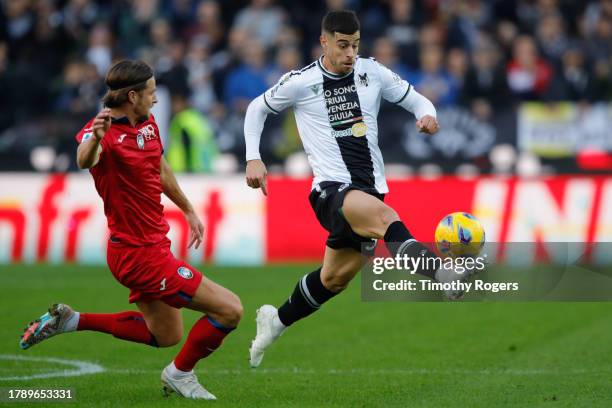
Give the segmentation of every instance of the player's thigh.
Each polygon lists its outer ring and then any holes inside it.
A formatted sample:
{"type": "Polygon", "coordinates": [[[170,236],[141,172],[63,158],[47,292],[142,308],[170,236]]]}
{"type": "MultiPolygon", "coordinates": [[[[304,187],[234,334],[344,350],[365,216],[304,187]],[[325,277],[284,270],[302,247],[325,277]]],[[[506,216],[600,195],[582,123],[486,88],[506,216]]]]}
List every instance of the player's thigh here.
{"type": "Polygon", "coordinates": [[[346,288],[350,282],[361,269],[367,260],[361,253],[350,248],[334,249],[326,246],[323,264],[321,272],[321,279],[324,286],[329,290],[335,293],[339,292],[346,288]]]}
{"type": "Polygon", "coordinates": [[[175,345],[181,340],[183,332],[183,325],[182,316],[180,310],[171,306],[160,300],[155,300],[147,302],[136,302],[137,306],[142,313],[149,329],[154,336],[159,346],[163,347],[175,345]]]}
{"type": "Polygon", "coordinates": [[[190,303],[186,306],[187,308],[205,313],[225,327],[236,327],[241,319],[243,312],[242,304],[238,296],[228,289],[220,285],[208,278],[204,276],[197,290],[190,303]]]}
{"type": "Polygon", "coordinates": [[[363,237],[381,239],[383,238],[388,226],[393,222],[399,220],[399,217],[394,210],[378,198],[359,190],[351,190],[346,195],[343,202],[342,210],[345,218],[354,232],[363,237]]]}

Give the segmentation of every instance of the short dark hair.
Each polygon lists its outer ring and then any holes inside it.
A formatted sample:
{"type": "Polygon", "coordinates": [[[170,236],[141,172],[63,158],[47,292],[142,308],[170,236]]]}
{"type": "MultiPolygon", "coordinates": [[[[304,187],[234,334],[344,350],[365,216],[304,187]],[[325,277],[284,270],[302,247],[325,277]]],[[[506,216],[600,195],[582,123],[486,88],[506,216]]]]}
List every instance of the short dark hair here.
{"type": "Polygon", "coordinates": [[[342,10],[338,11],[331,11],[326,14],[322,21],[322,30],[332,34],[335,32],[348,35],[353,34],[360,30],[360,24],[357,16],[354,11],[348,10],[342,10]]]}
{"type": "Polygon", "coordinates": [[[153,71],[151,67],[143,61],[135,60],[123,60],[113,65],[109,70],[106,77],[105,82],[109,89],[103,98],[103,102],[106,107],[113,108],[123,105],[128,99],[128,93],[131,91],[141,91],[146,88],[146,83],[153,75],[153,71]]]}

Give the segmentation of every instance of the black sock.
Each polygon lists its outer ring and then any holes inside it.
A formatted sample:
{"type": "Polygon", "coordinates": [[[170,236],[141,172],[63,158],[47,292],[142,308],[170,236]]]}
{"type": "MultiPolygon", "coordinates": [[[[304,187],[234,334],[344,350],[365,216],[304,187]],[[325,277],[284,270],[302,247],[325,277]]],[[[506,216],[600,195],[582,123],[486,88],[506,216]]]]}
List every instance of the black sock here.
{"type": "MultiPolygon", "coordinates": [[[[384,240],[392,256],[400,255],[401,256],[407,255],[411,257],[422,256],[425,258],[438,258],[436,254],[427,249],[424,245],[415,240],[402,221],[398,220],[390,224],[384,236],[384,240]]],[[[435,280],[435,274],[437,270],[435,267],[436,262],[424,262],[421,268],[415,272],[435,280]]]]}
{"type": "Polygon", "coordinates": [[[289,326],[295,322],[313,313],[320,308],[321,305],[336,295],[337,293],[332,292],[325,288],[321,280],[321,267],[301,278],[298,282],[292,294],[289,298],[278,310],[279,319],[285,326],[289,326]]]}

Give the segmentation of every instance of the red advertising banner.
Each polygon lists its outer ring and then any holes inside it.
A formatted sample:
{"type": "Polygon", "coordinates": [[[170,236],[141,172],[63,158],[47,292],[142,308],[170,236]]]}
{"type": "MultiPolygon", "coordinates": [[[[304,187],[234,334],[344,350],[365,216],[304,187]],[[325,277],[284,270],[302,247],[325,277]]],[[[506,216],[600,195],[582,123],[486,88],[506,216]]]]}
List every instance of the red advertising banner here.
{"type": "MultiPolygon", "coordinates": [[[[396,210],[409,229],[418,240],[431,242],[436,225],[444,215],[457,211],[470,212],[480,219],[484,226],[489,242],[612,242],[612,177],[555,176],[550,178],[526,179],[503,177],[484,177],[467,180],[450,177],[443,177],[431,180],[416,178],[389,181],[390,192],[384,201],[396,210]]],[[[271,178],[269,182],[270,193],[267,199],[266,226],[267,260],[272,262],[321,260],[324,250],[326,233],[318,223],[308,201],[311,181],[285,178],[271,178]]]]}

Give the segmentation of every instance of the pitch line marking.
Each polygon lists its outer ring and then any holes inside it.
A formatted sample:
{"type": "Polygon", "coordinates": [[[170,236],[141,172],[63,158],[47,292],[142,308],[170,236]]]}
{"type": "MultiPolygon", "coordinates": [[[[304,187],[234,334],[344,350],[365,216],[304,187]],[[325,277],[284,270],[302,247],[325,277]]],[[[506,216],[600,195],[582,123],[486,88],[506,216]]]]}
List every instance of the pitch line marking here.
{"type": "Polygon", "coordinates": [[[0,360],[19,361],[26,361],[52,363],[71,367],[73,369],[67,369],[44,372],[44,373],[20,376],[0,377],[0,381],[12,381],[41,379],[48,378],[81,376],[105,372],[107,370],[100,365],[85,361],[43,357],[35,357],[5,354],[0,354],[0,360]]]}
{"type": "MultiPolygon", "coordinates": [[[[566,375],[593,374],[610,374],[612,370],[573,369],[569,370],[547,369],[486,369],[478,370],[456,369],[429,369],[425,368],[403,369],[318,369],[302,369],[298,367],[293,368],[241,369],[240,368],[232,369],[206,370],[205,373],[217,375],[264,374],[299,374],[322,375],[326,374],[339,375],[349,375],[353,374],[360,375],[380,374],[415,375],[454,375],[458,374],[469,375],[566,375]]],[[[161,368],[157,370],[133,369],[105,369],[109,373],[130,375],[143,374],[160,374],[161,368]]]]}

